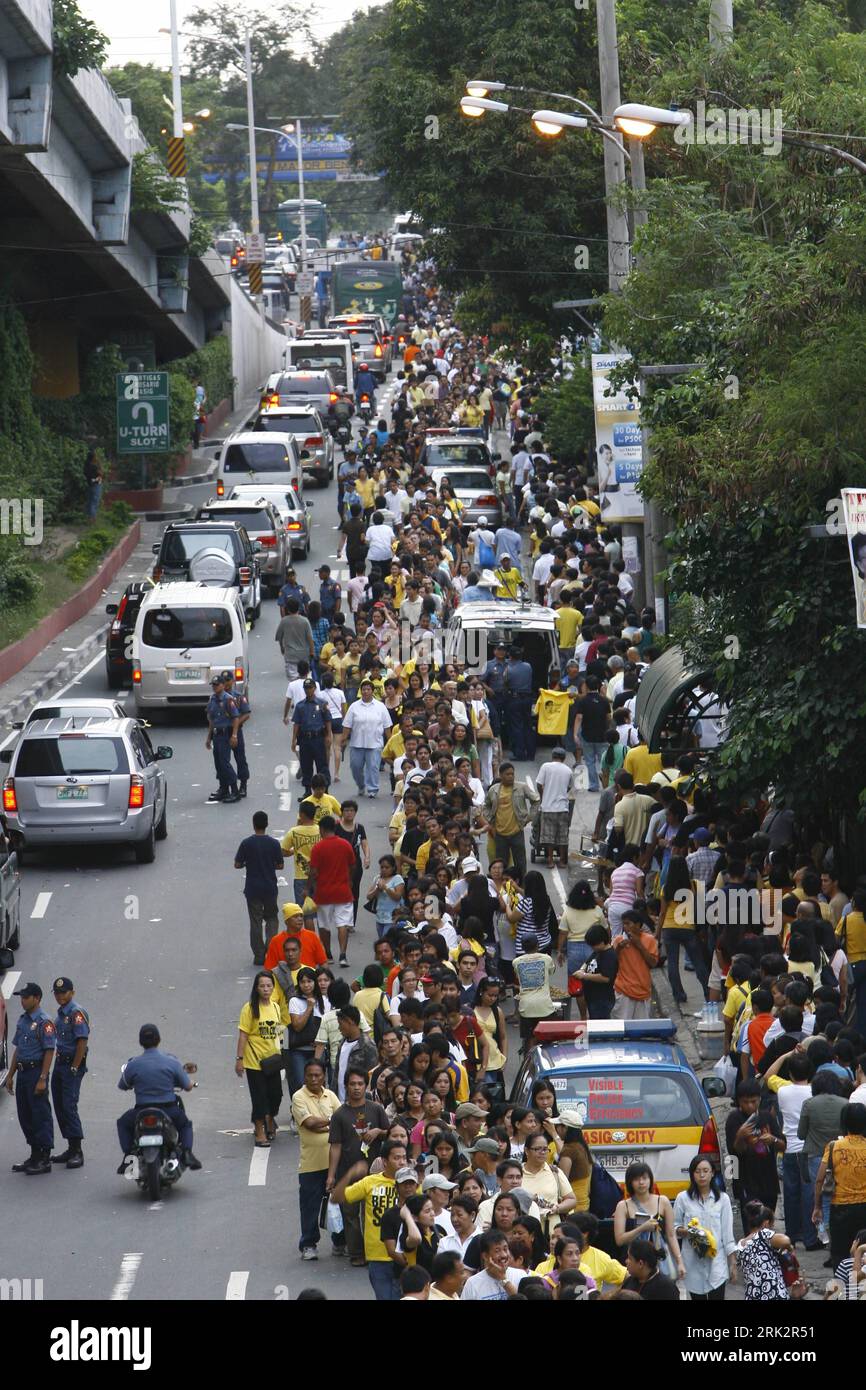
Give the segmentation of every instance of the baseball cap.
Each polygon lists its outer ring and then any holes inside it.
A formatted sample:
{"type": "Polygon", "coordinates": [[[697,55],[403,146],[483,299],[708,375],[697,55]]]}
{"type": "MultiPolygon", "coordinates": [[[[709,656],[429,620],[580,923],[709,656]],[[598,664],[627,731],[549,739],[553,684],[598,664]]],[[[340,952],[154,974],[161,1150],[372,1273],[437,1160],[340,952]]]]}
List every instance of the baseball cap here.
{"type": "Polygon", "coordinates": [[[411,1181],[417,1183],[417,1174],[414,1168],[407,1166],[398,1170],[395,1175],[395,1182],[399,1183],[411,1181]]]}
{"type": "Polygon", "coordinates": [[[566,1110],[553,1117],[554,1125],[569,1128],[579,1129],[584,1127],[585,1121],[577,1111],[566,1110]]]}
{"type": "Polygon", "coordinates": [[[475,872],[480,871],[480,863],[476,857],[470,855],[463,859],[461,865],[463,872],[475,872]]]}
{"type": "Polygon", "coordinates": [[[22,986],[21,988],[13,992],[15,997],[34,997],[42,998],[43,992],[39,985],[31,981],[22,986]]]}
{"type": "Polygon", "coordinates": [[[53,983],[52,988],[53,992],[65,992],[74,990],[73,982],[67,977],[58,977],[53,983]]]}
{"type": "Polygon", "coordinates": [[[224,679],[222,675],[215,675],[211,680],[210,684],[213,687],[224,683],[224,679]]]}
{"type": "Polygon", "coordinates": [[[234,675],[232,671],[225,669],[220,673],[220,677],[223,682],[230,682],[234,680],[234,675]]]}
{"type": "Polygon", "coordinates": [[[477,520],[477,524],[479,527],[487,524],[487,519],[486,515],[479,515],[477,520]]]}
{"type": "Polygon", "coordinates": [[[435,1173],[424,1178],[421,1185],[422,1193],[426,1193],[433,1189],[438,1189],[450,1191],[456,1188],[457,1184],[445,1178],[442,1174],[435,1173]]]}
{"type": "Polygon", "coordinates": [[[461,1119],[473,1117],[487,1119],[487,1112],[477,1105],[471,1102],[464,1102],[457,1106],[455,1113],[455,1119],[458,1123],[461,1119]]]}
{"type": "Polygon", "coordinates": [[[496,1140],[491,1138],[481,1137],[473,1145],[468,1148],[467,1152],[471,1154],[480,1152],[490,1154],[496,1156],[499,1152],[499,1146],[496,1140]]]}
{"type": "Polygon", "coordinates": [[[711,835],[709,830],[703,827],[700,827],[693,832],[691,837],[695,844],[702,845],[709,845],[711,839],[711,835]]]}
{"type": "Polygon", "coordinates": [[[303,916],[303,910],[301,906],[295,903],[290,902],[284,904],[282,908],[282,914],[285,921],[297,916],[303,916]]]}

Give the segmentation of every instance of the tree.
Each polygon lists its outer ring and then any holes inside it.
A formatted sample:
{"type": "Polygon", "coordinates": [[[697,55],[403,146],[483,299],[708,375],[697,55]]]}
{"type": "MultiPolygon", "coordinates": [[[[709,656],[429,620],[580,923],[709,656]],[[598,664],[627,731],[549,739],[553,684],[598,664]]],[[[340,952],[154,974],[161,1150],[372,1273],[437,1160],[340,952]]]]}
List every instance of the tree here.
{"type": "Polygon", "coordinates": [[[72,78],[81,69],[102,67],[108,45],[108,39],[95,24],[82,14],[75,0],[54,0],[52,16],[52,31],[53,65],[56,72],[72,78]]]}

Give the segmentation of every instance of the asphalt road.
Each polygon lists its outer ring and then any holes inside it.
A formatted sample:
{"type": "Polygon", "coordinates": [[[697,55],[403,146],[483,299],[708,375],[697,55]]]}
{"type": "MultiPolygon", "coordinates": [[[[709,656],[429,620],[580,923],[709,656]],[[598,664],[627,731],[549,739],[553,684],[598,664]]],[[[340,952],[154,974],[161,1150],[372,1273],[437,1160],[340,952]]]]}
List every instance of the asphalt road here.
{"type": "MultiPolygon", "coordinates": [[[[330,1256],[325,1236],[318,1263],[301,1263],[298,1253],[297,1141],[283,1128],[269,1151],[253,1149],[247,1085],[233,1073],[238,1015],[253,980],[241,874],[233,869],[234,853],[257,808],[267,810],[276,835],[296,821],[297,782],[288,794],[281,790],[281,769],[292,764],[289,733],[280,719],[286,681],[274,635],[279,616],[274,600],[266,599],[250,645],[252,717],[245,738],[252,774],[248,799],[230,807],[206,802],[215,782],[202,716],[180,714],[154,732],[175,751],[166,768],[169,785],[169,833],[152,866],[138,866],[127,852],[88,850],[29,857],[23,874],[22,947],[1,986],[10,1003],[10,1033],[20,1009],[10,993],[24,980],[38,981],[52,1010],[51,981],[68,974],[93,1021],[89,1069],[82,1091],[85,1166],[76,1172],[59,1167],[36,1183],[9,1170],[26,1153],[12,1101],[0,1092],[0,1278],[40,1278],[48,1300],[267,1299],[291,1297],[313,1284],[335,1299],[371,1299],[367,1275],[330,1256]],[[166,1049],[199,1065],[199,1087],[187,1100],[203,1171],[187,1174],[165,1200],[151,1207],[135,1183],[116,1176],[119,1153],[114,1122],[128,1099],[115,1088],[122,1063],[137,1052],[137,1029],[146,1021],[157,1023],[166,1049]]],[[[326,561],[345,578],[336,560],[336,487],[310,490],[314,521],[311,559],[296,567],[311,591],[316,566],[326,561]]],[[[378,800],[361,802],[374,864],[385,850],[392,803],[385,778],[378,800]]],[[[362,912],[348,951],[352,975],[372,958],[373,921],[362,912]]],[[[102,657],[69,688],[75,695],[106,694],[102,657]]],[[[207,501],[211,487],[185,489],[184,500],[207,501]]],[[[561,903],[562,880],[556,870],[549,888],[555,905],[561,903]]],[[[355,794],[348,765],[335,792],[355,794]]],[[[289,1119],[286,1097],[280,1119],[289,1119]]]]}

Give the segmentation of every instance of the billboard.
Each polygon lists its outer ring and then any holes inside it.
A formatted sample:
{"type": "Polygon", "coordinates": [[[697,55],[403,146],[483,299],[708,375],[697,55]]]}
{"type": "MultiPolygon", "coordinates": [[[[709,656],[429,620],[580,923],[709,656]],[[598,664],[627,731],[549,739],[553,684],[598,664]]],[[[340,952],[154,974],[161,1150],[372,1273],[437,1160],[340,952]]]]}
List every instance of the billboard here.
{"type": "Polygon", "coordinates": [[[601,515],[604,522],[642,521],[644,516],[643,500],[637,489],[643,462],[641,432],[638,401],[627,398],[625,387],[608,395],[610,372],[628,359],[628,354],[592,353],[592,380],[596,435],[596,454],[601,515]]]}
{"type": "Polygon", "coordinates": [[[866,491],[852,488],[843,488],[841,492],[843,503],[847,538],[854,586],[857,628],[866,629],[866,491]]]}

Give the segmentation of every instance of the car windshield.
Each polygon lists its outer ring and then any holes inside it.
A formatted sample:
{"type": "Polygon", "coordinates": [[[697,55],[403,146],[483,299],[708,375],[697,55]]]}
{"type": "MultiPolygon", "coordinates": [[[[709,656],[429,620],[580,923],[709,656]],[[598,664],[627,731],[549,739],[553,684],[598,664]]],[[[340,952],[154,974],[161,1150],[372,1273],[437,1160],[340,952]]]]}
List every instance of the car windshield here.
{"type": "Polygon", "coordinates": [[[289,455],[284,444],[274,443],[257,443],[231,444],[226,448],[223,463],[223,472],[274,471],[286,471],[290,465],[289,455]]]}
{"type": "Polygon", "coordinates": [[[141,640],[144,645],[157,648],[193,647],[198,649],[220,647],[230,644],[232,637],[232,628],[229,611],[225,607],[201,607],[167,608],[153,609],[145,615],[141,640]]]}
{"type": "Polygon", "coordinates": [[[568,1074],[554,1073],[545,1077],[556,1097],[559,1110],[575,1111],[587,1126],[630,1124],[658,1126],[703,1125],[704,1118],[697,1089],[685,1075],[635,1067],[607,1074],[599,1070],[568,1074]]]}
{"type": "Polygon", "coordinates": [[[485,448],[479,444],[444,445],[440,444],[429,444],[425,453],[425,466],[429,468],[434,467],[451,467],[455,464],[485,468],[489,461],[489,457],[485,448]]]}
{"type": "Polygon", "coordinates": [[[293,361],[301,370],[317,365],[328,369],[334,377],[344,383],[346,379],[345,366],[345,357],[343,353],[325,344],[318,346],[307,344],[301,354],[293,354],[293,361]]]}
{"type": "Polygon", "coordinates": [[[216,549],[224,551],[234,558],[240,548],[237,532],[208,530],[207,532],[170,532],[164,538],[160,561],[163,565],[170,566],[186,565],[199,552],[206,549],[216,549]]]}
{"type": "Polygon", "coordinates": [[[204,510],[200,513],[200,520],[213,520],[226,519],[235,521],[242,525],[250,532],[273,531],[273,522],[267,511],[257,508],[239,507],[235,509],[222,509],[218,512],[210,513],[204,510]]]}
{"type": "Polygon", "coordinates": [[[276,393],[282,396],[311,396],[327,394],[330,388],[326,378],[319,376],[306,376],[302,378],[286,376],[280,380],[276,393]]]}
{"type": "Polygon", "coordinates": [[[53,738],[36,738],[27,740],[22,744],[15,768],[15,777],[56,777],[87,774],[96,775],[125,774],[130,770],[124,740],[117,738],[96,738],[80,736],[60,736],[53,738]]]}

